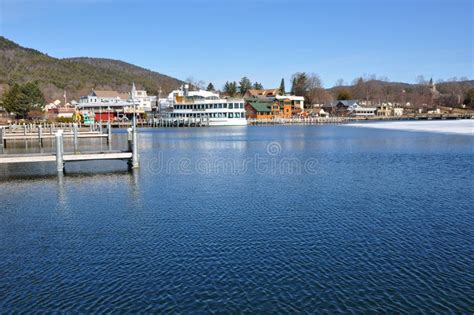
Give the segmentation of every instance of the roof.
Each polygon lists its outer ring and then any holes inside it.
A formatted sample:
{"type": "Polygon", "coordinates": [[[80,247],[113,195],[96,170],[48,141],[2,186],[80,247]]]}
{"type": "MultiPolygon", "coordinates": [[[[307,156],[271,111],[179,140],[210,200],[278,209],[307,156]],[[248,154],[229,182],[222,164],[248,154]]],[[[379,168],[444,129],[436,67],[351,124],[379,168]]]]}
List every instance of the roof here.
{"type": "Polygon", "coordinates": [[[304,101],[304,97],[303,96],[287,95],[276,95],[276,99],[280,100],[283,99],[288,99],[294,101],[304,101]]]}
{"type": "Polygon", "coordinates": [[[113,98],[128,99],[129,97],[130,96],[126,93],[121,93],[116,91],[110,90],[93,90],[93,95],[97,96],[98,97],[109,98],[113,98]]]}
{"type": "Polygon", "coordinates": [[[271,110],[269,106],[271,106],[271,103],[266,102],[262,102],[256,101],[258,102],[248,102],[248,104],[254,108],[257,112],[271,112],[271,110]]]}
{"type": "Polygon", "coordinates": [[[356,100],[336,100],[338,101],[334,101],[329,104],[331,107],[335,107],[336,106],[340,103],[341,103],[345,106],[350,107],[356,105],[358,101],[356,100]]]}
{"type": "Polygon", "coordinates": [[[256,96],[260,95],[267,96],[275,96],[279,94],[280,90],[281,89],[263,89],[259,90],[255,89],[251,89],[247,91],[247,94],[250,96],[256,96]]]}

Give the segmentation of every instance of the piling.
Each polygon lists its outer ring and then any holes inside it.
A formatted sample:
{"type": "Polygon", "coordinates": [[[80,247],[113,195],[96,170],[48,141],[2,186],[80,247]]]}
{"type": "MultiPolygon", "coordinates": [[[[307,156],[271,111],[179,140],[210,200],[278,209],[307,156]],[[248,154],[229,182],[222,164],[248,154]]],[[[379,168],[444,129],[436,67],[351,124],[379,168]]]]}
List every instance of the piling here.
{"type": "Polygon", "coordinates": [[[3,150],[4,146],[4,144],[7,142],[4,142],[5,128],[1,127],[0,128],[0,146],[3,150]]]}
{"type": "Polygon", "coordinates": [[[41,149],[42,145],[42,126],[40,125],[37,127],[38,131],[38,143],[41,149]]]}
{"type": "Polygon", "coordinates": [[[107,129],[108,135],[107,140],[108,144],[111,144],[112,132],[111,127],[111,123],[109,120],[107,124],[107,129]]]}
{"type": "Polygon", "coordinates": [[[61,172],[62,173],[64,169],[63,152],[63,144],[64,146],[63,137],[63,131],[59,129],[55,135],[56,141],[56,156],[57,172],[61,172]]]}

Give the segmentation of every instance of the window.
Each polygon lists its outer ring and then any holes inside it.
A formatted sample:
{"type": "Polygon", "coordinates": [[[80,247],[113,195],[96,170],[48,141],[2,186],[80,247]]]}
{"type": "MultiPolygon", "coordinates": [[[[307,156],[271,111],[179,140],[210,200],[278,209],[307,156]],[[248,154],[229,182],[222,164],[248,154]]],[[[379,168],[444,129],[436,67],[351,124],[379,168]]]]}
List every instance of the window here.
{"type": "Polygon", "coordinates": [[[227,103],[224,103],[223,106],[223,108],[227,108],[227,103]]]}
{"type": "Polygon", "coordinates": [[[229,118],[233,118],[233,116],[234,118],[233,113],[229,113],[228,116],[229,118]]]}
{"type": "Polygon", "coordinates": [[[232,109],[234,108],[233,104],[234,105],[233,103],[229,103],[229,107],[227,108],[232,109]]]}

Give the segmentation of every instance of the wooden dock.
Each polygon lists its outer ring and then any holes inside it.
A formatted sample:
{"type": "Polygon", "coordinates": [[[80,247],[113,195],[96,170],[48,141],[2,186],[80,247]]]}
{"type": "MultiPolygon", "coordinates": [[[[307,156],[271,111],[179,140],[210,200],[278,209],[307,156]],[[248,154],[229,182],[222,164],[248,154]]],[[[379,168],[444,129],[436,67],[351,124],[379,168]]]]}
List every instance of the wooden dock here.
{"type": "Polygon", "coordinates": [[[43,140],[50,139],[55,139],[55,135],[60,129],[64,138],[72,138],[74,141],[74,145],[77,147],[79,139],[89,139],[102,138],[106,139],[109,144],[111,140],[111,124],[108,124],[106,128],[98,124],[87,126],[82,126],[76,123],[72,123],[70,124],[41,124],[37,125],[33,124],[15,125],[0,127],[0,147],[6,147],[8,142],[27,141],[36,140],[41,148],[43,144],[43,140]]]}
{"type": "MultiPolygon", "coordinates": [[[[76,153],[76,142],[81,136],[75,129],[73,136],[75,140],[74,152],[64,152],[64,141],[65,135],[62,129],[58,129],[54,135],[53,134],[56,151],[55,153],[25,154],[6,154],[0,155],[0,164],[33,163],[56,162],[57,170],[59,172],[63,172],[66,162],[94,161],[99,160],[123,160],[128,162],[129,167],[134,168],[139,167],[138,156],[138,138],[136,128],[129,128],[127,137],[128,141],[128,151],[122,151],[87,152],[76,153]]],[[[110,127],[107,134],[100,136],[105,136],[111,138],[110,127]]],[[[82,134],[82,139],[83,138],[91,137],[91,134],[82,134]]],[[[22,139],[28,139],[24,133],[22,139]]],[[[4,137],[1,143],[3,144],[5,139],[4,137]]],[[[66,134],[67,136],[71,136],[71,134],[66,134]]]]}
{"type": "MultiPolygon", "coordinates": [[[[82,161],[101,160],[130,160],[132,157],[132,152],[122,151],[107,151],[105,152],[89,152],[80,154],[66,153],[63,156],[63,161],[66,162],[82,161]]],[[[0,164],[28,163],[43,162],[56,162],[56,154],[50,153],[52,154],[35,154],[13,155],[4,156],[0,157],[0,164]]]]}

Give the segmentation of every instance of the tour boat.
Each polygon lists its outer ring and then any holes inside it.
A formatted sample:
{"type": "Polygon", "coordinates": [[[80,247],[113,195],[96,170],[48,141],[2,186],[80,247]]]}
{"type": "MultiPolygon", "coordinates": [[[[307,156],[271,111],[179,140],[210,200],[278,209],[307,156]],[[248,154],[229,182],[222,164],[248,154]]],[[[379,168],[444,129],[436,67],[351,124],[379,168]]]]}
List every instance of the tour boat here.
{"type": "Polygon", "coordinates": [[[170,94],[171,103],[167,112],[167,117],[179,123],[187,124],[198,121],[209,126],[243,126],[247,125],[244,100],[240,98],[221,98],[217,93],[202,90],[194,91],[189,91],[186,85],[182,89],[174,91],[170,94]]]}

